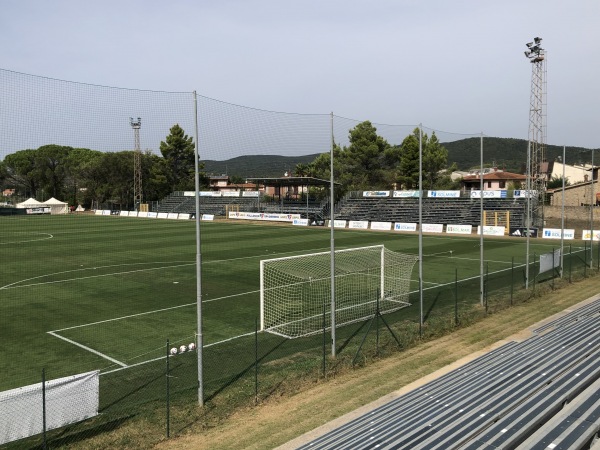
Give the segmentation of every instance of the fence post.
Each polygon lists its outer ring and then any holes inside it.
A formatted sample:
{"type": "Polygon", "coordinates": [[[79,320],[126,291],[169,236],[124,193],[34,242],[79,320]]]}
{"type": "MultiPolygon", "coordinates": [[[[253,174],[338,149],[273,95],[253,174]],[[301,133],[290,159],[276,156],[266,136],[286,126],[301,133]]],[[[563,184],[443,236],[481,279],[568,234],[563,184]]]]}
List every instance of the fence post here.
{"type": "Polygon", "coordinates": [[[555,250],[553,246],[552,249],[552,282],[551,289],[554,290],[555,288],[555,263],[554,265],[555,250]]]}
{"type": "Polygon", "coordinates": [[[514,255],[511,259],[511,276],[510,295],[510,305],[513,306],[513,302],[514,284],[514,255]]]}
{"type": "Polygon", "coordinates": [[[326,327],[326,304],[327,303],[323,302],[323,314],[322,323],[323,333],[322,346],[322,368],[323,376],[325,379],[326,375],[326,346],[327,342],[326,327]]]}
{"type": "Polygon", "coordinates": [[[569,244],[569,283],[572,283],[572,244],[569,244]]]}
{"type": "Polygon", "coordinates": [[[454,318],[455,326],[459,325],[458,324],[458,270],[459,269],[455,268],[455,303],[454,318]]]}
{"type": "Polygon", "coordinates": [[[255,372],[254,376],[255,380],[255,406],[258,402],[258,320],[259,319],[255,318],[255,343],[254,341],[255,347],[255,372]]]}
{"type": "Polygon", "coordinates": [[[42,415],[43,437],[43,450],[47,449],[46,423],[46,386],[45,367],[42,370],[42,415]]]}
{"type": "Polygon", "coordinates": [[[484,290],[485,306],[485,312],[487,316],[488,310],[488,296],[489,268],[489,263],[490,262],[486,263],[486,270],[484,290]]]}
{"type": "Polygon", "coordinates": [[[535,256],[535,252],[533,252],[533,294],[535,297],[535,283],[537,279],[537,277],[535,274],[535,263],[536,259],[535,256]]]}
{"type": "Polygon", "coordinates": [[[170,361],[170,342],[167,338],[166,347],[166,437],[169,438],[170,436],[170,365],[169,367],[170,361]]]}
{"type": "Polygon", "coordinates": [[[587,263],[588,255],[587,257],[588,250],[587,245],[587,241],[584,241],[584,278],[587,278],[587,269],[588,261],[587,263]]]}

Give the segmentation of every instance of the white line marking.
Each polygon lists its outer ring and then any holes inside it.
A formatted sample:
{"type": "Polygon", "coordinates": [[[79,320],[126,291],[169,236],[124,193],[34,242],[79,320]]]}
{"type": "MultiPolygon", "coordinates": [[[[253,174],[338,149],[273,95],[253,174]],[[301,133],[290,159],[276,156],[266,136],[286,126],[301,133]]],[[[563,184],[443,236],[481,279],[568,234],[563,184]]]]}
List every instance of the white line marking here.
{"type": "MultiPolygon", "coordinates": [[[[52,284],[96,278],[111,276],[116,276],[139,272],[158,270],[163,270],[167,268],[173,268],[187,266],[195,264],[196,263],[186,263],[177,265],[160,267],[139,269],[127,271],[115,272],[109,273],[107,274],[93,275],[62,280],[48,281],[37,283],[33,283],[24,285],[14,286],[16,284],[35,279],[54,275],[56,274],[44,275],[24,280],[23,280],[0,287],[0,289],[21,288],[30,287],[40,285],[52,284]]],[[[82,270],[94,270],[92,269],[79,269],[82,270]]]]}
{"type": "MultiPolygon", "coordinates": [[[[181,261],[176,261],[172,262],[155,262],[137,263],[117,264],[102,266],[89,267],[81,269],[75,269],[47,274],[20,280],[0,287],[0,289],[17,288],[28,287],[40,285],[82,280],[92,278],[133,273],[145,271],[178,267],[192,266],[196,264],[195,262],[181,261]],[[72,278],[63,280],[51,281],[14,286],[18,284],[33,280],[62,274],[82,271],[102,269],[113,267],[117,267],[137,265],[146,265],[149,264],[168,264],[161,267],[141,269],[121,272],[115,272],[107,274],[82,277],[72,278]]],[[[256,255],[252,256],[216,260],[210,261],[205,261],[201,264],[205,265],[219,263],[225,263],[240,260],[262,258],[267,255],[256,255]]],[[[272,255],[283,255],[299,253],[304,251],[301,250],[297,251],[272,253],[272,255]]],[[[312,251],[322,250],[322,248],[309,250],[312,251]]]]}
{"type": "Polygon", "coordinates": [[[119,365],[124,368],[128,367],[127,365],[98,351],[77,342],[67,338],[59,335],[51,331],[47,333],[72,344],[88,351],[97,355],[114,363],[119,365]]]}
{"type": "Polygon", "coordinates": [[[217,345],[223,343],[231,341],[242,337],[250,336],[255,334],[254,332],[250,332],[248,333],[247,333],[236,336],[219,341],[209,344],[205,345],[204,348],[206,348],[217,345]]]}
{"type": "MultiPolygon", "coordinates": [[[[90,326],[104,323],[116,321],[124,319],[137,317],[145,315],[152,314],[185,307],[195,306],[197,304],[195,303],[191,303],[164,308],[156,310],[148,311],[120,317],[89,323],[79,325],[56,330],[51,331],[48,333],[56,333],[68,330],[90,326]]],[[[202,300],[202,303],[208,303],[220,300],[237,297],[260,292],[257,290],[251,291],[215,298],[214,299],[202,300]]]]}
{"type": "Polygon", "coordinates": [[[38,234],[47,236],[45,237],[44,237],[33,239],[15,241],[1,242],[0,241],[0,245],[13,244],[30,242],[34,242],[38,241],[47,240],[54,238],[55,237],[51,234],[47,233],[25,233],[28,234],[38,234]]]}
{"type": "Polygon", "coordinates": [[[100,373],[101,376],[104,375],[120,371],[125,369],[134,367],[146,364],[166,358],[166,356],[162,356],[150,360],[144,361],[119,368],[104,372],[100,373]]]}
{"type": "MultiPolygon", "coordinates": [[[[120,371],[125,369],[134,367],[146,364],[160,360],[166,358],[167,355],[155,358],[126,366],[101,373],[100,375],[104,375],[120,371]]],[[[240,335],[236,336],[220,341],[209,344],[203,347],[206,348],[216,345],[234,340],[243,337],[254,335],[254,331],[240,335]]]]}

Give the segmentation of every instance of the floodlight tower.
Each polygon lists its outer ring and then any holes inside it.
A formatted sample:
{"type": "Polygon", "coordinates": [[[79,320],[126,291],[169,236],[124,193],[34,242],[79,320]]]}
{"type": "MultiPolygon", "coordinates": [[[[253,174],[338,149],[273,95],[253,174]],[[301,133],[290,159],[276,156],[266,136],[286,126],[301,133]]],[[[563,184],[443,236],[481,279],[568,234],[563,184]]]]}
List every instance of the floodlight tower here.
{"type": "Polygon", "coordinates": [[[137,117],[137,121],[130,117],[130,124],[134,131],[135,146],[134,151],[134,207],[136,211],[138,211],[142,202],[142,183],[141,152],[140,138],[141,118],[137,117]]]}
{"type": "Polygon", "coordinates": [[[544,201],[547,181],[546,138],[546,56],[545,51],[541,46],[541,37],[535,37],[533,41],[526,44],[527,48],[525,55],[532,65],[529,123],[528,139],[529,143],[528,162],[528,188],[537,191],[537,202],[534,202],[533,211],[533,217],[543,221],[544,213],[544,201]]]}

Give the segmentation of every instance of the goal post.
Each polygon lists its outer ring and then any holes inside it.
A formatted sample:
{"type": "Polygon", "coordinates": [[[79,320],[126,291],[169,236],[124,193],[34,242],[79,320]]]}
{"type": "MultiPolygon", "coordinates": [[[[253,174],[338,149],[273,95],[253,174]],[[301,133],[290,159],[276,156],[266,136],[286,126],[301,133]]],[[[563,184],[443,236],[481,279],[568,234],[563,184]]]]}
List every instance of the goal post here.
{"type": "MultiPolygon", "coordinates": [[[[260,330],[290,338],[302,337],[321,332],[325,328],[331,328],[331,252],[321,252],[260,261],[260,330]]],[[[336,327],[366,319],[373,316],[377,310],[383,314],[395,311],[410,305],[408,301],[412,270],[418,258],[416,255],[394,252],[380,245],[365,247],[335,250],[335,309],[336,327]]]]}

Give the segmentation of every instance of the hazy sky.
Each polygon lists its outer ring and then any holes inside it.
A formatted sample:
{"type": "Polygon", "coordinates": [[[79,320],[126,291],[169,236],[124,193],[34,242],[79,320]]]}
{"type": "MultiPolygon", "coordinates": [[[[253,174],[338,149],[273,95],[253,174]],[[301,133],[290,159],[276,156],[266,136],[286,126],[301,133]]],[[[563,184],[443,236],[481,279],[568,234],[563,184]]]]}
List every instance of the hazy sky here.
{"type": "MultiPolygon", "coordinates": [[[[385,124],[422,124],[437,130],[527,139],[528,129],[531,65],[524,56],[525,44],[540,35],[547,53],[547,139],[549,144],[599,147],[600,138],[598,113],[600,60],[600,1],[596,0],[488,0],[161,0],[93,1],[69,0],[0,0],[0,69],[83,83],[146,90],[189,92],[195,90],[202,96],[258,109],[307,114],[328,114],[385,124]]],[[[5,88],[1,98],[15,94],[5,88]]]]}

